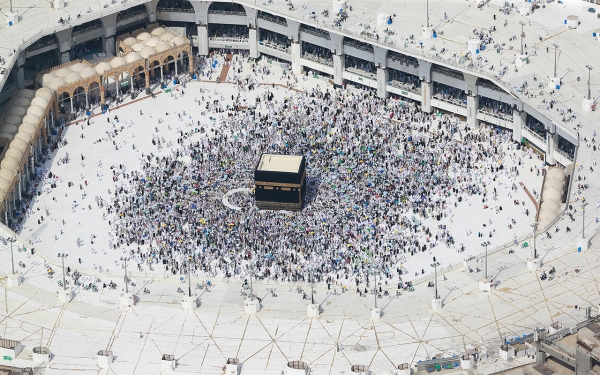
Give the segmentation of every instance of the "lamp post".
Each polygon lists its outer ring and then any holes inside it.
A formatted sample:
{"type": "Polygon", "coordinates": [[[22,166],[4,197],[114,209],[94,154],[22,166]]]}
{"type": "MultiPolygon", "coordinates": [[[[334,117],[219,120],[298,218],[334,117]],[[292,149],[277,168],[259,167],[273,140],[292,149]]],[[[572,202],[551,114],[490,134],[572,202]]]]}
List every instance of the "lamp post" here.
{"type": "Polygon", "coordinates": [[[125,285],[125,289],[126,295],[128,292],[128,285],[127,268],[127,264],[128,258],[124,257],[121,257],[120,260],[124,262],[125,275],[124,278],[125,285]]]}
{"type": "Polygon", "coordinates": [[[63,288],[66,292],[67,288],[66,283],[65,272],[64,259],[69,255],[65,253],[58,253],[58,257],[61,258],[62,262],[63,274],[63,288]]]}
{"type": "Polygon", "coordinates": [[[484,274],[484,279],[487,279],[488,277],[488,271],[487,267],[488,261],[488,250],[487,252],[488,245],[492,244],[489,242],[491,241],[486,241],[481,244],[482,247],[485,247],[485,255],[484,274]]]}
{"type": "Polygon", "coordinates": [[[556,77],[557,65],[557,50],[559,47],[559,45],[555,43],[553,43],[553,45],[555,48],[554,65],[554,69],[553,78],[556,77]]]}
{"type": "Polygon", "coordinates": [[[188,296],[191,297],[192,297],[191,286],[191,266],[193,258],[191,255],[189,256],[188,257],[188,296]]]}
{"type": "Polygon", "coordinates": [[[437,278],[437,266],[441,265],[439,264],[441,263],[437,262],[435,257],[433,257],[433,262],[431,265],[434,269],[434,298],[435,300],[439,299],[437,285],[438,287],[437,278]]]}
{"type": "Polygon", "coordinates": [[[252,300],[253,296],[253,265],[251,264],[248,265],[248,269],[250,276],[250,294],[249,296],[252,300]]]}
{"type": "Polygon", "coordinates": [[[533,227],[533,255],[534,261],[537,257],[536,240],[537,231],[537,227],[539,224],[538,222],[534,222],[529,226],[533,227]]]}
{"type": "Polygon", "coordinates": [[[591,71],[593,68],[592,66],[588,65],[586,65],[586,67],[588,70],[588,83],[587,81],[588,87],[588,94],[587,98],[588,100],[591,99],[591,90],[590,86],[591,82],[591,71]]]}
{"type": "Polygon", "coordinates": [[[583,201],[581,205],[582,213],[582,239],[585,239],[585,208],[588,204],[587,202],[583,201]]]}
{"type": "Polygon", "coordinates": [[[312,267],[310,268],[309,269],[309,280],[311,287],[311,304],[315,305],[314,304],[314,271],[312,267]]]}
{"type": "Polygon", "coordinates": [[[6,241],[10,242],[11,260],[12,272],[13,276],[15,274],[14,259],[13,247],[13,243],[16,242],[16,238],[12,237],[6,237],[8,238],[3,238],[4,243],[6,244],[6,241]]]}

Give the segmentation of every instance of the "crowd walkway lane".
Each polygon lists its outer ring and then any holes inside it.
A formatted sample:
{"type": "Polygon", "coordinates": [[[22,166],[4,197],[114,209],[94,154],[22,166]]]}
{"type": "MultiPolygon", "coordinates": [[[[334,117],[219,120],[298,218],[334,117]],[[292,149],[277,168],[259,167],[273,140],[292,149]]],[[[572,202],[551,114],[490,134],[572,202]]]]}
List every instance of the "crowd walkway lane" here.
{"type": "Polygon", "coordinates": [[[232,54],[227,54],[226,58],[227,64],[222,67],[221,73],[219,77],[220,82],[225,82],[227,78],[227,76],[231,66],[231,62],[233,57],[232,54]]]}
{"type": "Polygon", "coordinates": [[[536,217],[539,212],[539,206],[538,202],[523,183],[524,182],[519,182],[520,185],[525,192],[528,196],[534,205],[536,209],[536,217]]]}

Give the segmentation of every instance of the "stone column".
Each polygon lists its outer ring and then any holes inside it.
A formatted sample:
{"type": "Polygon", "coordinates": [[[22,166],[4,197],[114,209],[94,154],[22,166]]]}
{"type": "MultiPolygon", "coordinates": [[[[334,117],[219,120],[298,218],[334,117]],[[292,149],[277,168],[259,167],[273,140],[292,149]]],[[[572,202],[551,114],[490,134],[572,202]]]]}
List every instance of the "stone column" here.
{"type": "Polygon", "coordinates": [[[101,79],[100,92],[100,101],[102,109],[103,111],[103,108],[106,102],[105,101],[105,89],[103,79],[101,79]]]}
{"type": "Polygon", "coordinates": [[[301,46],[298,40],[292,40],[291,46],[292,66],[292,72],[297,75],[301,74],[302,72],[302,66],[300,61],[301,55],[301,46]]]}
{"type": "Polygon", "coordinates": [[[146,93],[148,96],[151,92],[150,87],[150,78],[149,71],[147,70],[145,70],[145,85],[146,93]]]}
{"type": "Polygon", "coordinates": [[[86,90],[85,92],[86,108],[87,110],[89,107],[88,93],[86,90]]]}
{"type": "Polygon", "coordinates": [[[526,122],[526,111],[520,111],[515,107],[513,110],[513,130],[512,137],[513,141],[521,143],[522,139],[522,131],[523,127],[526,122]]]}
{"type": "MultiPolygon", "coordinates": [[[[557,149],[558,141],[558,135],[556,132],[552,133],[549,130],[547,134],[547,139],[546,162],[547,164],[554,165],[555,163],[555,156],[554,158],[556,147],[557,149]]],[[[553,125],[554,129],[555,131],[555,127],[553,125]]]]}
{"type": "Polygon", "coordinates": [[[18,67],[17,74],[17,88],[20,89],[24,89],[25,87],[24,68],[23,64],[18,67]]]}
{"type": "Polygon", "coordinates": [[[421,83],[422,106],[422,111],[426,113],[431,113],[432,109],[431,102],[432,95],[433,85],[431,81],[426,81],[422,80],[421,83]]]}
{"type": "Polygon", "coordinates": [[[65,51],[67,52],[61,52],[61,64],[64,64],[70,62],[70,55],[69,51],[65,51]]]}
{"type": "Polygon", "coordinates": [[[479,95],[467,95],[467,127],[475,128],[478,124],[477,116],[479,104],[479,95]]]}
{"type": "Polygon", "coordinates": [[[104,50],[108,57],[109,56],[116,56],[115,39],[114,35],[111,36],[104,36],[103,40],[103,44],[104,50]]]}
{"type": "Polygon", "coordinates": [[[250,28],[249,31],[249,41],[250,53],[250,57],[255,58],[255,59],[259,57],[258,46],[258,33],[256,28],[250,28]]]}
{"type": "Polygon", "coordinates": [[[70,99],[71,109],[71,113],[75,113],[75,111],[73,103],[73,97],[71,94],[70,99]]]}
{"type": "Polygon", "coordinates": [[[387,87],[387,83],[389,78],[389,69],[381,67],[377,67],[377,93],[378,97],[384,99],[388,97],[387,87]]]}
{"type": "Polygon", "coordinates": [[[161,82],[164,82],[164,80],[163,67],[161,64],[160,68],[161,82]]]}
{"type": "Polygon", "coordinates": [[[197,42],[198,40],[198,53],[203,56],[205,56],[209,54],[209,48],[208,27],[205,25],[197,25],[198,35],[197,42]]]}
{"type": "Polygon", "coordinates": [[[334,68],[334,84],[337,85],[342,85],[343,81],[343,75],[345,62],[343,54],[334,54],[333,56],[334,68]]]}

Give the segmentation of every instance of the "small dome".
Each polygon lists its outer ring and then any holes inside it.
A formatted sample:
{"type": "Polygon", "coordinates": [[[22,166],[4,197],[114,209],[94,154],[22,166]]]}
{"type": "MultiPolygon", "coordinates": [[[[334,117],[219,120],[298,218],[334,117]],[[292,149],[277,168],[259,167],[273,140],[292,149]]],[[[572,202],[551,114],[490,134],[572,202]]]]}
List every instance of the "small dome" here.
{"type": "Polygon", "coordinates": [[[146,47],[142,52],[141,50],[140,55],[145,58],[147,58],[157,53],[155,49],[152,47],[146,47]]]}
{"type": "Polygon", "coordinates": [[[56,78],[56,77],[54,74],[50,73],[45,73],[42,78],[42,82],[44,85],[48,85],[52,80],[56,78]]]}
{"type": "Polygon", "coordinates": [[[28,143],[20,139],[15,139],[10,143],[9,148],[10,149],[14,148],[24,153],[27,149],[28,147],[28,143]]]}
{"type": "Polygon", "coordinates": [[[29,114],[37,116],[40,118],[44,115],[45,111],[42,107],[35,105],[33,105],[28,108],[27,112],[28,116],[29,114]]]}
{"type": "Polygon", "coordinates": [[[133,51],[138,52],[142,51],[146,46],[144,44],[140,43],[136,43],[131,47],[133,51]]]}
{"type": "Polygon", "coordinates": [[[102,62],[95,66],[95,70],[97,73],[102,75],[103,74],[108,71],[112,70],[112,66],[108,63],[106,62],[102,62]]]}
{"type": "Polygon", "coordinates": [[[131,52],[125,56],[125,60],[129,63],[143,59],[143,57],[137,52],[131,52]]]}
{"type": "Polygon", "coordinates": [[[118,56],[120,57],[116,57],[111,60],[110,65],[114,68],[115,68],[126,65],[127,64],[127,60],[126,62],[125,58],[118,56]]]}
{"type": "Polygon", "coordinates": [[[73,83],[78,81],[82,79],[81,78],[80,75],[74,72],[72,72],[63,79],[68,83],[73,83]]]}
{"type": "Polygon", "coordinates": [[[164,34],[165,32],[166,34],[166,29],[162,27],[158,27],[151,31],[151,35],[154,36],[159,36],[164,34]]]}
{"type": "Polygon", "coordinates": [[[15,105],[27,108],[30,104],[31,103],[29,99],[23,98],[16,98],[13,103],[13,105],[15,105]]]}
{"type": "Polygon", "coordinates": [[[83,63],[78,63],[74,64],[69,67],[72,72],[76,72],[76,73],[81,71],[87,67],[87,65],[83,63]]]}
{"type": "Polygon", "coordinates": [[[18,106],[13,106],[8,112],[9,115],[13,115],[22,117],[25,116],[26,112],[25,108],[18,106]]]}
{"type": "Polygon", "coordinates": [[[37,90],[35,96],[38,97],[42,97],[48,100],[50,100],[51,99],[53,94],[52,90],[51,90],[47,88],[41,88],[37,90]]]}
{"type": "Polygon", "coordinates": [[[126,45],[131,46],[137,43],[138,41],[137,39],[132,37],[129,37],[125,39],[124,38],[123,43],[126,45]]]}
{"type": "Polygon", "coordinates": [[[0,189],[0,202],[4,202],[4,201],[6,197],[6,190],[0,189]]]}
{"type": "MultiPolygon", "coordinates": [[[[0,161],[0,166],[4,169],[6,169],[16,171],[18,168],[19,164],[18,160],[8,156],[5,156],[1,162],[0,161]]],[[[1,185],[0,188],[2,188],[1,185]]]]}
{"type": "Polygon", "coordinates": [[[62,78],[58,77],[54,79],[47,85],[51,88],[51,89],[56,90],[60,87],[65,85],[67,84],[65,80],[62,78]]]}
{"type": "Polygon", "coordinates": [[[22,116],[10,115],[4,119],[3,123],[6,124],[20,125],[22,122],[22,116]]]}
{"type": "Polygon", "coordinates": [[[18,129],[19,128],[15,125],[11,124],[4,124],[0,129],[0,133],[5,133],[12,134],[17,133],[18,129]]]}
{"type": "Polygon", "coordinates": [[[31,99],[35,96],[35,92],[33,90],[25,89],[20,89],[22,90],[18,90],[16,94],[18,98],[24,98],[31,99]]]}
{"type": "MultiPolygon", "coordinates": [[[[0,179],[4,179],[4,180],[9,182],[9,185],[12,180],[13,180],[16,175],[16,174],[14,171],[6,169],[0,169],[0,179]]],[[[4,189],[1,185],[0,188],[4,189]]]]}
{"type": "MultiPolygon", "coordinates": [[[[10,189],[10,184],[11,184],[10,180],[7,180],[3,178],[0,178],[0,189],[5,190],[3,191],[8,191],[9,187],[10,189]]],[[[14,176],[13,177],[14,179],[14,176]]],[[[12,178],[11,179],[12,181],[12,178]]]]}
{"type": "Polygon", "coordinates": [[[159,38],[154,37],[149,39],[144,42],[145,45],[150,47],[154,47],[158,44],[162,42],[161,41],[159,38]]]}
{"type": "Polygon", "coordinates": [[[32,136],[26,133],[22,132],[18,132],[14,137],[14,139],[20,139],[28,143],[29,144],[33,138],[32,136]]]}
{"type": "Polygon", "coordinates": [[[171,33],[172,32],[167,31],[159,37],[162,41],[169,41],[174,38],[175,38],[175,34],[171,33]]]}
{"type": "MultiPolygon", "coordinates": [[[[10,148],[6,151],[5,155],[13,158],[16,160],[21,160],[21,159],[23,156],[24,152],[15,148],[10,148]]],[[[17,140],[13,140],[11,143],[16,141],[17,140]]]]}
{"type": "Polygon", "coordinates": [[[49,102],[47,99],[37,96],[39,97],[34,97],[31,101],[31,105],[34,106],[38,106],[42,108],[46,108],[49,102]]]}
{"type": "Polygon", "coordinates": [[[13,135],[6,133],[0,133],[0,138],[3,138],[11,140],[14,138],[13,135]]]}
{"type": "Polygon", "coordinates": [[[565,176],[564,172],[562,169],[558,168],[549,168],[546,174],[548,176],[553,178],[562,179],[564,180],[565,176]]]}
{"type": "Polygon", "coordinates": [[[40,117],[34,114],[27,114],[23,119],[23,123],[27,123],[36,126],[40,123],[40,117]]]}
{"type": "Polygon", "coordinates": [[[94,68],[90,67],[85,67],[80,73],[79,71],[79,75],[83,78],[87,78],[95,75],[98,74],[94,68]]]}
{"type": "Polygon", "coordinates": [[[24,123],[19,126],[19,132],[23,132],[32,136],[34,135],[36,130],[36,126],[33,124],[28,123],[24,123]]]}
{"type": "Polygon", "coordinates": [[[56,77],[60,77],[63,78],[67,76],[67,75],[71,73],[70,69],[66,68],[62,68],[60,69],[53,72],[53,73],[56,77]]]}
{"type": "Polygon", "coordinates": [[[175,46],[180,46],[186,44],[187,42],[183,37],[179,36],[177,36],[171,40],[171,44],[175,46]]]}
{"type": "Polygon", "coordinates": [[[150,39],[152,37],[150,33],[146,32],[143,32],[137,36],[136,39],[140,41],[144,41],[150,39]]]}
{"type": "Polygon", "coordinates": [[[171,49],[171,47],[168,43],[163,41],[154,47],[157,53],[161,53],[170,49],[171,49]]]}
{"type": "Polygon", "coordinates": [[[547,210],[554,211],[552,212],[557,212],[559,209],[559,203],[555,201],[551,200],[547,200],[542,203],[541,208],[547,210]]]}

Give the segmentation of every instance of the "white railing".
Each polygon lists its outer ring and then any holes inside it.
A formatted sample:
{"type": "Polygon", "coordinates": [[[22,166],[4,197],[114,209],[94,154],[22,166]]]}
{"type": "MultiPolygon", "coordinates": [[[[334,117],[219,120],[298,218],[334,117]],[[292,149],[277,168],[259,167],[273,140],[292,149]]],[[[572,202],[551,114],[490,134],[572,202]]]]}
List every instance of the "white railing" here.
{"type": "Polygon", "coordinates": [[[320,57],[320,56],[307,53],[306,53],[301,56],[304,59],[313,61],[327,66],[332,67],[334,66],[333,59],[327,59],[320,57]]]}
{"type": "Polygon", "coordinates": [[[479,109],[478,112],[485,115],[500,119],[500,120],[512,122],[513,120],[512,114],[507,114],[500,112],[495,112],[483,109],[479,109]]]}
{"type": "Polygon", "coordinates": [[[222,42],[236,42],[247,43],[249,42],[248,38],[243,38],[225,37],[209,37],[209,41],[222,42]]]}
{"type": "Polygon", "coordinates": [[[196,11],[192,8],[176,8],[170,7],[168,8],[157,8],[156,10],[157,14],[159,12],[174,12],[189,13],[193,13],[196,11]]]}

